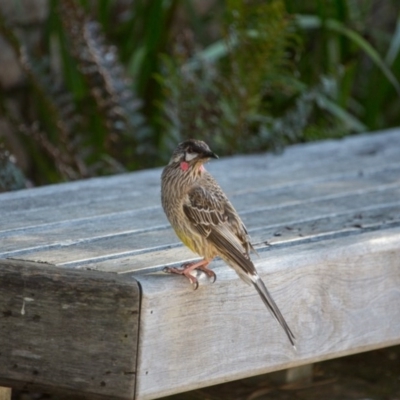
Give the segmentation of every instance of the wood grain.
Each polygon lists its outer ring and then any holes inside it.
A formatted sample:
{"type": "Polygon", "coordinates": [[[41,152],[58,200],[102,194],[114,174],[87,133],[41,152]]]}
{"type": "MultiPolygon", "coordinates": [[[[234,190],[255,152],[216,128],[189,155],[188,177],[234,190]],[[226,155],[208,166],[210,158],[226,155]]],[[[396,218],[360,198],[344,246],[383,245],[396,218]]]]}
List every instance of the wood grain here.
{"type": "MultiPolygon", "coordinates": [[[[281,213],[288,216],[292,222],[298,215],[293,215],[299,209],[303,210],[307,207],[313,207],[314,216],[322,215],[327,208],[331,211],[332,203],[347,203],[354,208],[356,203],[362,208],[376,201],[380,204],[384,204],[392,199],[396,199],[400,184],[400,166],[398,170],[386,171],[360,177],[330,179],[326,178],[325,182],[299,184],[295,187],[273,190],[263,188],[231,196],[231,200],[244,218],[249,214],[248,223],[253,224],[258,221],[256,217],[251,220],[252,215],[257,214],[261,211],[266,213],[267,223],[274,224],[277,217],[282,221],[281,213]]],[[[128,211],[121,210],[110,215],[99,215],[66,221],[61,221],[29,227],[21,224],[18,229],[11,229],[0,232],[3,246],[1,256],[15,256],[11,252],[17,250],[21,252],[30,247],[41,247],[58,246],[67,238],[70,245],[76,242],[91,239],[95,240],[115,236],[125,236],[169,227],[160,205],[146,209],[132,209],[128,211]]],[[[28,217],[29,211],[22,214],[28,217]]],[[[52,212],[60,212],[55,208],[52,212]]]]}
{"type": "Polygon", "coordinates": [[[136,280],[103,273],[65,270],[48,265],[8,260],[0,260],[0,280],[1,284],[0,299],[0,384],[4,386],[21,387],[26,390],[59,391],[73,395],[89,395],[95,398],[133,399],[135,383],[139,309],[139,289],[136,280]]]}
{"type": "MultiPolygon", "coordinates": [[[[286,206],[267,207],[263,210],[249,210],[241,215],[255,243],[273,242],[276,237],[291,239],[293,235],[314,236],[327,231],[339,230],[344,226],[352,224],[357,225],[367,225],[369,220],[374,219],[378,222],[400,220],[399,205],[400,207],[400,184],[373,191],[347,194],[342,196],[315,198],[300,205],[296,203],[286,206]]],[[[62,229],[56,232],[52,231],[48,234],[40,230],[33,231],[27,236],[21,232],[18,236],[14,235],[3,239],[4,251],[0,253],[1,257],[21,257],[26,260],[37,261],[45,261],[59,265],[75,265],[100,262],[112,258],[127,256],[133,256],[181,245],[170,226],[166,225],[151,229],[146,228],[118,233],[114,233],[80,238],[80,224],[69,234],[62,229]]]]}
{"type": "Polygon", "coordinates": [[[162,277],[156,273],[137,276],[143,290],[137,385],[137,400],[147,400],[259,374],[400,343],[400,246],[400,227],[384,232],[379,231],[297,246],[289,252],[285,249],[272,250],[261,254],[256,265],[297,339],[297,353],[292,349],[280,327],[267,311],[255,291],[238,279],[233,271],[220,262],[215,269],[218,276],[216,283],[203,285],[194,292],[185,279],[176,276],[162,277]]]}
{"type": "MultiPolygon", "coordinates": [[[[277,246],[292,246],[297,243],[301,244],[310,241],[321,240],[335,236],[352,234],[356,235],[366,231],[382,229],[394,225],[400,226],[400,204],[386,207],[380,206],[375,209],[363,210],[362,215],[357,208],[342,214],[331,214],[325,217],[311,217],[301,220],[286,220],[279,223],[258,228],[250,230],[252,240],[258,252],[277,246]]],[[[100,259],[95,262],[89,258],[87,263],[71,261],[60,265],[72,266],[120,273],[133,272],[137,273],[160,270],[166,265],[177,266],[182,263],[191,261],[199,257],[181,244],[177,242],[169,247],[160,247],[123,257],[111,257],[111,251],[108,257],[100,259]]],[[[278,215],[286,215],[284,212],[278,215]]],[[[177,240],[171,233],[172,237],[177,240]]]]}

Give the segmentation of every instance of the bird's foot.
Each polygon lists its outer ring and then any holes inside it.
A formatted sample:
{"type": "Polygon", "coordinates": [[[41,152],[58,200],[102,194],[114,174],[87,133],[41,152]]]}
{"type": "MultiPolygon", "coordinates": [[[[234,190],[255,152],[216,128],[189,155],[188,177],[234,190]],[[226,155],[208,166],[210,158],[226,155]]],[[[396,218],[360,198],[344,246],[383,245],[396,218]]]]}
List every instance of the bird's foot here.
{"type": "Polygon", "coordinates": [[[215,273],[215,272],[210,269],[205,265],[195,268],[202,271],[209,277],[207,278],[212,278],[212,283],[215,283],[217,277],[215,273]]]}
{"type": "Polygon", "coordinates": [[[170,267],[166,267],[162,270],[165,272],[179,274],[184,276],[189,279],[190,283],[194,286],[194,290],[196,290],[199,284],[197,279],[190,272],[196,269],[203,271],[208,277],[213,279],[213,284],[216,280],[216,274],[211,270],[207,267],[211,261],[203,260],[200,261],[196,262],[185,263],[181,265],[181,268],[170,267]]]}
{"type": "Polygon", "coordinates": [[[212,261],[202,260],[199,262],[195,262],[185,263],[181,265],[182,268],[187,269],[193,270],[195,269],[203,271],[209,278],[212,278],[212,282],[213,284],[216,280],[216,276],[215,272],[208,268],[209,263],[212,261]]]}
{"type": "Polygon", "coordinates": [[[195,291],[198,287],[199,285],[197,278],[190,274],[191,270],[188,270],[188,268],[184,268],[166,267],[163,270],[163,272],[177,274],[184,275],[190,282],[193,286],[195,291]]]}

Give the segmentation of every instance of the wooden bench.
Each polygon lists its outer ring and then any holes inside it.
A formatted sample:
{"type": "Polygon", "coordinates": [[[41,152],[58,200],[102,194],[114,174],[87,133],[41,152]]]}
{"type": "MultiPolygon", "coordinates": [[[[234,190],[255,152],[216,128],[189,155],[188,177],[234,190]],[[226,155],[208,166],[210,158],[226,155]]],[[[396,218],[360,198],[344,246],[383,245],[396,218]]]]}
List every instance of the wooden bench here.
{"type": "Polygon", "coordinates": [[[210,385],[400,343],[400,128],[379,133],[290,147],[281,155],[265,154],[233,157],[211,162],[208,166],[232,200],[248,228],[260,257],[254,256],[256,266],[297,338],[297,353],[290,345],[280,327],[269,313],[253,288],[246,285],[219,259],[213,263],[218,280],[213,284],[200,275],[200,288],[195,292],[184,278],[163,273],[161,267],[195,259],[195,255],[181,245],[171,229],[160,207],[160,169],[151,170],[0,194],[0,386],[101,398],[149,400],[210,385]]]}

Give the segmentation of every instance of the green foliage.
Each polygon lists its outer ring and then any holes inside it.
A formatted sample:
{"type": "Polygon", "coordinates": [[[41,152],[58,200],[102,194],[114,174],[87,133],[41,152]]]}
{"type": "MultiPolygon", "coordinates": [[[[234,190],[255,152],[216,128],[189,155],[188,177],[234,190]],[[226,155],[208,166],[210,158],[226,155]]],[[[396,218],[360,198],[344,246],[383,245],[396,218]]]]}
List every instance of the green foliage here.
{"type": "MultiPolygon", "coordinates": [[[[286,0],[287,8],[295,17],[299,32],[307,46],[299,62],[302,79],[308,86],[313,85],[321,75],[328,76],[334,82],[336,89],[331,100],[333,106],[346,112],[348,117],[362,124],[354,131],[367,130],[375,130],[400,124],[399,114],[393,111],[400,108],[399,86],[400,70],[400,4],[394,0],[383,3],[377,8],[373,1],[353,2],[348,0],[308,1],[301,2],[286,0]]],[[[344,133],[350,132],[347,128],[344,133]]]]}
{"type": "Polygon", "coordinates": [[[31,54],[3,19],[0,24],[1,30],[19,56],[20,64],[28,79],[28,91],[33,95],[27,99],[34,110],[34,116],[20,108],[18,116],[12,114],[3,100],[5,116],[30,149],[30,153],[36,168],[36,175],[32,178],[38,183],[74,179],[102,174],[119,172],[148,165],[144,151],[139,145],[146,142],[149,130],[139,109],[141,103],[134,94],[131,83],[118,59],[115,48],[107,45],[98,23],[89,18],[82,9],[73,0],[64,0],[59,2],[53,1],[47,28],[48,40],[42,55],[31,54]],[[61,60],[62,71],[55,71],[51,64],[58,56],[61,60]]]}
{"type": "MultiPolygon", "coordinates": [[[[399,104],[400,50],[400,5],[394,0],[385,3],[385,9],[376,17],[373,1],[323,0],[298,2],[293,0],[216,0],[207,4],[175,0],[146,0],[124,1],[50,0],[50,11],[39,46],[29,48],[17,30],[22,27],[11,26],[0,16],[0,33],[13,47],[26,78],[26,88],[15,96],[14,92],[0,93],[0,111],[15,133],[32,170],[26,173],[35,185],[161,165],[166,161],[176,143],[188,137],[204,139],[219,155],[266,150],[281,150],[286,144],[346,135],[400,124],[399,104]]],[[[12,177],[17,169],[9,150],[3,149],[0,153],[0,175],[12,177]]],[[[11,184],[10,188],[23,187],[11,184]]]]}
{"type": "Polygon", "coordinates": [[[159,78],[163,85],[168,102],[161,105],[167,110],[168,122],[166,126],[165,147],[170,149],[176,142],[194,135],[208,141],[220,154],[281,149],[285,144],[317,138],[316,132],[320,132],[319,137],[341,136],[349,132],[365,130],[365,125],[334,101],[337,87],[333,77],[322,75],[310,86],[301,81],[295,60],[298,50],[302,43],[295,31],[295,20],[287,15],[283,2],[279,0],[265,2],[228,0],[226,4],[226,13],[223,25],[223,39],[194,54],[176,51],[173,55],[164,57],[165,72],[159,78]]]}
{"type": "Polygon", "coordinates": [[[258,4],[250,5],[241,1],[229,0],[226,4],[226,9],[223,27],[223,38],[193,55],[180,49],[185,47],[179,43],[173,55],[164,57],[164,73],[159,78],[165,90],[165,96],[168,100],[166,107],[169,123],[166,127],[165,145],[170,148],[177,142],[187,137],[196,136],[209,142],[213,148],[223,154],[231,153],[238,150],[245,151],[257,149],[274,139],[268,132],[271,119],[268,111],[271,107],[271,96],[274,91],[292,94],[296,89],[285,83],[290,81],[290,65],[286,52],[292,38],[290,30],[290,22],[286,17],[282,1],[262,2],[258,4]]]}

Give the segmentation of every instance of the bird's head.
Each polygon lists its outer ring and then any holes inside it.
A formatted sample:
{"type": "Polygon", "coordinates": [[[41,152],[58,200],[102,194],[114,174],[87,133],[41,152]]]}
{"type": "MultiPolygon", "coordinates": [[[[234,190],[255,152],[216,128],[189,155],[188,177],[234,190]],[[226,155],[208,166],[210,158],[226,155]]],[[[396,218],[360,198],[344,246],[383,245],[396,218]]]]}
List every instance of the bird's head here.
{"type": "Polygon", "coordinates": [[[201,168],[203,164],[211,158],[218,158],[218,156],[210,150],[209,146],[203,141],[193,139],[189,139],[179,144],[173,153],[170,163],[178,163],[181,169],[185,171],[191,168],[196,169],[200,167],[201,168]]]}

